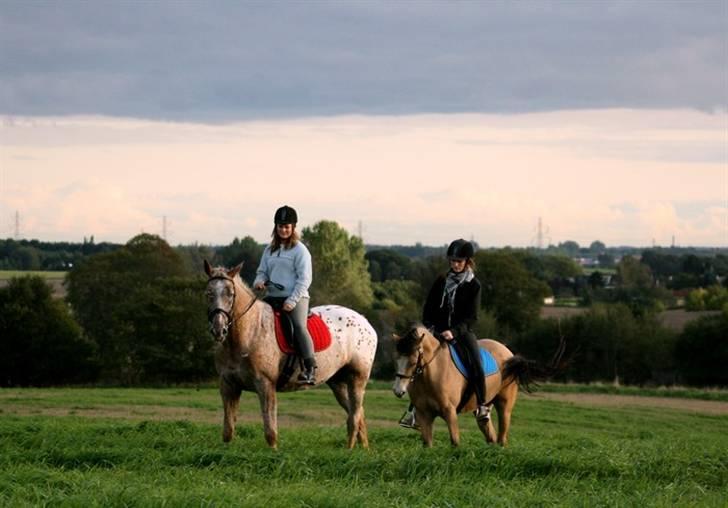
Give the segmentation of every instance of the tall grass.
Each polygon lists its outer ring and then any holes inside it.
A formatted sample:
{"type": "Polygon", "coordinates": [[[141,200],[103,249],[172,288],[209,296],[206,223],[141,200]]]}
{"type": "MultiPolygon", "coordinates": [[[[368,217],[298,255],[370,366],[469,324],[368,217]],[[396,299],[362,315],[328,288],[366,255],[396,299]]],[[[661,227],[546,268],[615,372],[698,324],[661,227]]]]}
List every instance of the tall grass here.
{"type": "Polygon", "coordinates": [[[470,415],[461,415],[462,445],[451,449],[443,422],[437,424],[434,448],[423,450],[417,434],[395,426],[405,404],[383,389],[369,390],[366,402],[371,449],[346,451],[344,414],[326,389],[280,396],[280,449],[276,452],[264,446],[257,400],[251,393],[243,396],[236,439],[228,445],[221,443],[220,404],[215,389],[53,389],[49,390],[5,390],[0,392],[0,501],[2,506],[397,506],[520,506],[543,505],[578,506],[726,506],[728,502],[728,417],[691,414],[668,410],[629,408],[605,409],[545,400],[523,399],[516,405],[509,449],[485,445],[470,415]]]}

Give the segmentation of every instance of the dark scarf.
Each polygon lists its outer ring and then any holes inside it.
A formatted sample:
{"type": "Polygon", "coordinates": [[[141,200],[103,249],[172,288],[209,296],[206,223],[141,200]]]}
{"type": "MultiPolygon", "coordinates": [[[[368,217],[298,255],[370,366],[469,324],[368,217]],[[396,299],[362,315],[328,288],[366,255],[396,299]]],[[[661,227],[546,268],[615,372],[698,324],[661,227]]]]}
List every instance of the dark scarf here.
{"type": "Polygon", "coordinates": [[[451,325],[450,320],[454,309],[456,292],[461,284],[472,281],[474,277],[473,269],[467,268],[458,274],[452,271],[449,271],[446,277],[441,303],[441,307],[445,305],[446,298],[448,303],[448,325],[451,325]]]}

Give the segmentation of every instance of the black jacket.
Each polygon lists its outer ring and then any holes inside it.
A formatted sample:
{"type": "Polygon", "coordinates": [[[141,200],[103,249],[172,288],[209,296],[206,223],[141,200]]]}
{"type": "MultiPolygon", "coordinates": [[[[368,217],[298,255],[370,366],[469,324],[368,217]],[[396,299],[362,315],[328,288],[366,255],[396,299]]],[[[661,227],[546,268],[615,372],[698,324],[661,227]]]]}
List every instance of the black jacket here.
{"type": "Polygon", "coordinates": [[[450,324],[448,324],[449,305],[447,297],[441,308],[446,277],[442,275],[436,279],[429,293],[423,309],[423,324],[428,327],[434,327],[436,334],[450,329],[456,338],[469,331],[473,324],[477,321],[481,298],[481,285],[477,278],[463,284],[456,290],[455,301],[450,324]]]}

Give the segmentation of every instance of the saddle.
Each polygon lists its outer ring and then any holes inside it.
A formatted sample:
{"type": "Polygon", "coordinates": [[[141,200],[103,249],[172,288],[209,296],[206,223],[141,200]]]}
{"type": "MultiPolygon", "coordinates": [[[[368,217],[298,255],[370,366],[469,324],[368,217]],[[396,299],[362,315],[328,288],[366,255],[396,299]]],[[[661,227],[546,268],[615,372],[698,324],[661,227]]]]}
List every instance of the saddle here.
{"type": "MultiPolygon", "coordinates": [[[[294,329],[293,324],[288,313],[282,310],[286,298],[282,297],[267,297],[263,300],[273,308],[276,340],[281,352],[291,355],[295,355],[296,351],[294,339],[294,329]]],[[[313,342],[314,352],[324,351],[331,345],[331,335],[329,330],[319,315],[314,313],[309,313],[307,320],[307,328],[311,337],[313,342]]]]}
{"type": "MultiPolygon", "coordinates": [[[[294,336],[294,327],[287,313],[278,310],[274,310],[276,339],[279,347],[282,352],[288,354],[296,354],[295,344],[293,340],[294,336]]],[[[331,344],[331,335],[327,326],[318,314],[310,313],[307,319],[307,327],[313,341],[314,352],[318,352],[326,350],[331,344]]]]}
{"type": "MultiPolygon", "coordinates": [[[[480,346],[479,350],[480,352],[480,360],[483,367],[485,377],[495,374],[499,371],[497,364],[491,353],[480,346]]],[[[468,373],[462,360],[454,345],[448,342],[448,346],[452,360],[460,373],[467,379],[469,379],[468,373]]]]}
{"type": "MultiPolygon", "coordinates": [[[[469,378],[467,370],[458,352],[454,345],[448,342],[447,344],[449,349],[452,361],[458,370],[468,381],[460,402],[455,412],[460,413],[463,408],[474,393],[473,381],[469,378]]],[[[479,347],[479,357],[485,377],[493,375],[499,372],[498,366],[494,358],[491,353],[482,347],[479,347]]]]}

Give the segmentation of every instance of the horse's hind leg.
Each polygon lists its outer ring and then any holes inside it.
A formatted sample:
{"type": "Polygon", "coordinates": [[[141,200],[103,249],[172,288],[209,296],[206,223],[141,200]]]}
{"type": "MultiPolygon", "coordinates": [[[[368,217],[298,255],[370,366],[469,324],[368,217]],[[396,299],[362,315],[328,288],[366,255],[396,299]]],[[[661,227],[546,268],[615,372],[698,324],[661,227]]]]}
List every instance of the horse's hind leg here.
{"type": "Polygon", "coordinates": [[[503,447],[507,446],[512,413],[518,394],[518,386],[516,383],[512,383],[502,390],[495,399],[495,404],[498,412],[499,420],[498,443],[503,447]]]}
{"type": "Polygon", "coordinates": [[[340,405],[348,414],[350,410],[348,394],[348,387],[346,381],[334,380],[329,380],[327,383],[331,389],[334,394],[337,401],[340,405]]]}
{"type": "Polygon", "coordinates": [[[368,377],[352,373],[348,383],[348,397],[350,409],[347,420],[348,440],[348,448],[353,448],[357,440],[363,448],[368,448],[368,436],[363,404],[364,396],[368,377]]]}
{"type": "Polygon", "coordinates": [[[220,380],[220,391],[222,399],[224,412],[223,423],[223,442],[230,442],[234,436],[235,430],[235,426],[241,393],[242,391],[234,380],[225,378],[221,375],[220,380]]]}
{"type": "MultiPolygon", "coordinates": [[[[486,421],[477,421],[477,424],[480,430],[483,434],[488,444],[496,443],[496,435],[495,430],[492,423],[492,418],[486,421]]],[[[498,410],[499,416],[500,414],[500,410],[498,410]]]]}

